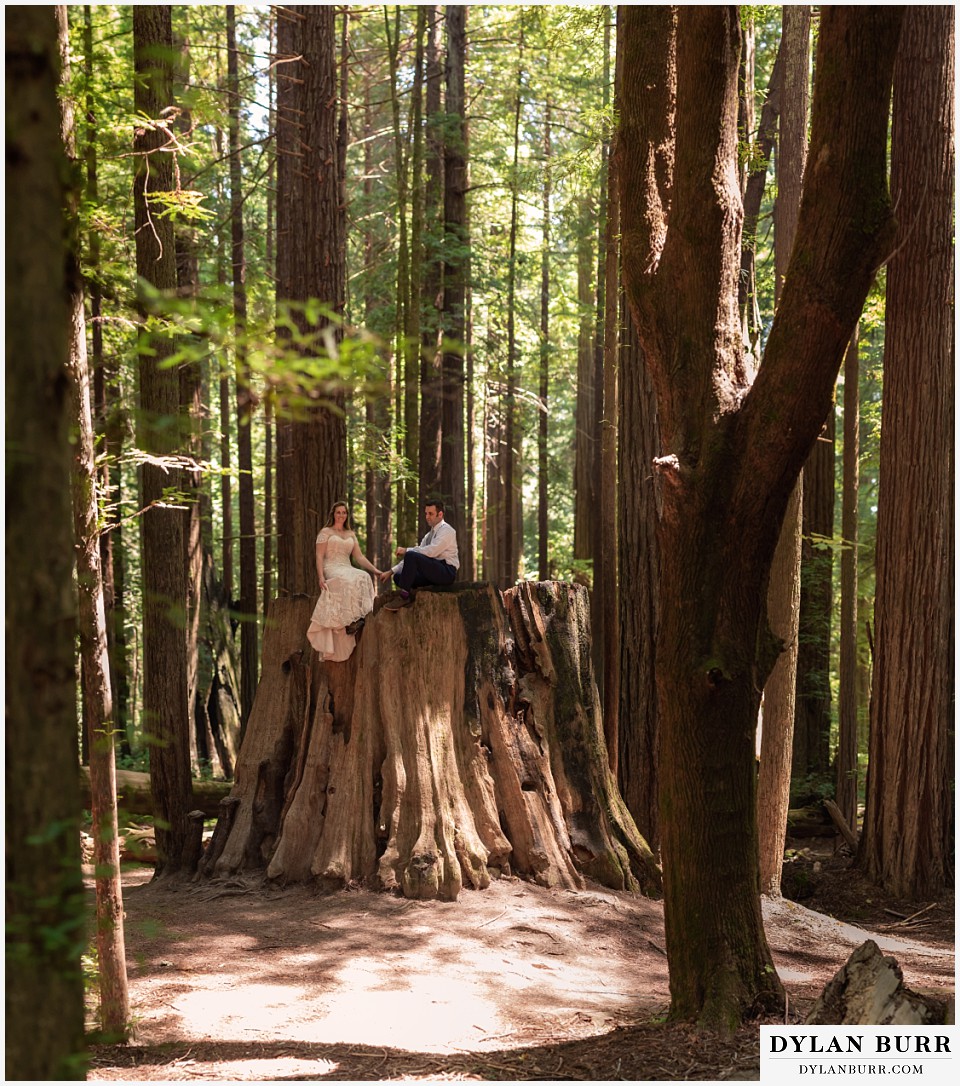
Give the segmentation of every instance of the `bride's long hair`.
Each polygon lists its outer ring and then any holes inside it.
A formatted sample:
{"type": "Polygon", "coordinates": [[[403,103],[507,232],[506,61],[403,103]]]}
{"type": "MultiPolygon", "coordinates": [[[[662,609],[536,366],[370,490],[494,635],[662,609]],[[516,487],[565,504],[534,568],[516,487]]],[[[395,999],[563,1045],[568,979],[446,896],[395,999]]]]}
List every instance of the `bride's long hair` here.
{"type": "Polygon", "coordinates": [[[335,522],[334,515],[336,510],[341,507],[345,509],[347,515],[344,524],[344,530],[352,530],[350,519],[350,512],[348,504],[344,501],[336,501],[331,508],[327,519],[323,527],[333,527],[335,522]]]}

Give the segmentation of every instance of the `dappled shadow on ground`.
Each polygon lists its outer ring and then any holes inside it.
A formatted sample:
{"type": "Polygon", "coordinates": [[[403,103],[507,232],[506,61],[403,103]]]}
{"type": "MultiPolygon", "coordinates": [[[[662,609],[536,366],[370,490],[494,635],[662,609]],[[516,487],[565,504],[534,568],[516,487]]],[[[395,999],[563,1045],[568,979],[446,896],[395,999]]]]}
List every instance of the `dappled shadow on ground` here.
{"type": "MultiPolygon", "coordinates": [[[[205,1081],[450,1079],[747,1080],[759,1077],[758,1031],[756,1022],[727,1040],[663,1022],[669,1002],[662,903],[593,886],[579,892],[556,891],[505,878],[482,892],[464,892],[457,903],[408,901],[393,895],[355,889],[324,896],[309,887],[271,888],[258,879],[145,885],[149,872],[125,877],[131,1003],[137,1031],[131,1045],[94,1048],[90,1080],[201,1080],[205,1081]]],[[[854,949],[873,934],[900,963],[908,987],[944,995],[953,989],[953,950],[947,938],[932,947],[902,931],[882,934],[859,929],[785,900],[764,903],[764,927],[789,998],[787,1021],[801,1021],[821,990],[854,949]]]]}
{"type": "Polygon", "coordinates": [[[593,1080],[685,1081],[702,1080],[744,1081],[759,1079],[759,1039],[756,1027],[745,1028],[729,1039],[700,1034],[687,1027],[649,1023],[620,1028],[586,1039],[555,1044],[481,1052],[440,1054],[366,1045],[336,1045],[278,1042],[256,1043],[206,1042],[95,1050],[91,1079],[178,1080],[376,1081],[395,1080],[593,1080]]]}

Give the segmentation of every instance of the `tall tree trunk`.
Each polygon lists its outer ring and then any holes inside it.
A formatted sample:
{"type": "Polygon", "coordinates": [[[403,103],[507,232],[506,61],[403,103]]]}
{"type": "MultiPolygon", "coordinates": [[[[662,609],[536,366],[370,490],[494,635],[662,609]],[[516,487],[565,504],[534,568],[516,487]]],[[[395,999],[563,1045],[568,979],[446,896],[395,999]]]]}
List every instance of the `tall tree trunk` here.
{"type": "MultiPolygon", "coordinates": [[[[264,485],[263,508],[263,578],[261,619],[265,621],[267,609],[273,596],[274,572],[274,533],[275,529],[274,508],[275,502],[274,479],[275,470],[274,449],[274,416],[272,399],[268,396],[264,401],[264,485]]],[[[276,156],[272,155],[268,164],[266,202],[265,257],[266,273],[271,282],[276,282],[275,245],[275,214],[276,156]]],[[[268,112],[271,137],[276,145],[275,90],[276,17],[272,9],[269,19],[269,54],[271,62],[268,78],[268,112]]]]}
{"type": "MultiPolygon", "coordinates": [[[[443,302],[442,333],[443,340],[441,429],[442,433],[441,472],[441,496],[453,511],[448,518],[464,544],[470,542],[465,536],[464,446],[464,356],[467,322],[466,306],[469,233],[466,196],[468,184],[468,136],[465,93],[466,35],[467,6],[447,5],[445,13],[447,52],[447,73],[445,99],[444,176],[443,214],[444,220],[443,302]]],[[[464,576],[472,565],[472,556],[460,550],[464,576]]]]}
{"type": "Polygon", "coordinates": [[[823,10],[810,158],[825,165],[810,174],[784,290],[756,379],[744,363],[737,299],[741,239],[736,129],[739,25],[733,9],[624,7],[624,69],[620,145],[623,192],[632,194],[622,207],[623,266],[630,304],[655,386],[664,454],[656,463],[664,497],[659,529],[662,607],[657,642],[657,675],[661,732],[660,801],[667,943],[673,1016],[728,1030],[753,1011],[782,1006],[783,995],[763,932],[760,907],[755,782],[755,731],[760,691],[780,650],[765,621],[766,585],[790,493],[828,411],[837,370],[876,268],[889,252],[894,232],[885,180],[886,125],[892,69],[902,13],[896,8],[823,10]]]}
{"type": "MultiPolygon", "coordinates": [[[[389,358],[382,351],[378,353],[381,389],[379,395],[368,396],[365,407],[367,440],[365,444],[366,463],[365,496],[367,527],[367,557],[377,567],[383,569],[392,564],[390,544],[392,523],[391,490],[388,464],[390,436],[389,404],[392,398],[389,358]]],[[[376,218],[367,216],[364,243],[365,292],[364,307],[367,327],[373,327],[377,301],[372,289],[373,272],[377,262],[378,239],[374,229],[376,218]]],[[[364,90],[364,194],[366,205],[371,207],[375,156],[374,147],[374,131],[370,106],[370,88],[368,80],[364,90]]]]}
{"type": "MultiPolygon", "coordinates": [[[[803,485],[801,474],[789,500],[772,566],[767,601],[767,614],[771,632],[785,644],[764,687],[758,799],[761,892],[779,897],[788,808],[796,686],[797,643],[800,591],[801,508],[803,485]]],[[[784,90],[777,161],[778,189],[775,210],[775,292],[778,303],[796,234],[805,161],[808,106],[810,9],[802,6],[784,6],[782,44],[784,90]]]]}
{"type": "Polygon", "coordinates": [[[657,535],[658,499],[653,465],[660,452],[656,402],[648,370],[632,317],[625,309],[620,354],[620,380],[618,442],[618,530],[620,586],[618,597],[618,623],[620,630],[620,726],[618,730],[618,777],[621,793],[641,832],[656,854],[660,843],[657,774],[659,749],[655,665],[655,649],[658,615],[659,557],[657,535]]]}
{"type": "Polygon", "coordinates": [[[84,1014],[81,954],[86,913],[81,877],[77,820],[80,808],[74,652],[76,630],[70,490],[70,388],[64,370],[70,327],[69,295],[79,285],[67,282],[65,184],[69,174],[59,130],[57,24],[50,7],[26,6],[11,9],[6,15],[6,198],[18,212],[7,221],[5,319],[17,337],[8,340],[6,364],[6,584],[6,650],[5,806],[6,836],[5,916],[7,929],[5,1017],[6,1037],[5,1076],[8,1081],[84,1079],[84,1014]],[[38,554],[38,525],[43,525],[43,552],[38,554]]]}
{"type": "MultiPolygon", "coordinates": [[[[186,640],[181,618],[186,601],[186,578],[183,559],[187,514],[163,501],[168,487],[180,485],[180,472],[149,461],[141,466],[141,527],[144,610],[143,636],[144,650],[143,698],[146,730],[150,736],[150,770],[157,822],[158,876],[179,872],[187,844],[192,794],[189,749],[186,640]]],[[[137,128],[134,143],[136,170],[134,181],[137,275],[162,293],[174,294],[177,285],[174,230],[171,219],[160,217],[147,194],[173,190],[171,157],[160,150],[169,139],[161,130],[145,126],[137,128]]],[[[167,457],[180,453],[179,423],[180,393],[178,372],[162,364],[174,348],[169,334],[142,331],[140,339],[140,383],[139,446],[154,457],[167,457]]],[[[172,53],[171,8],[158,5],[144,5],[133,8],[135,107],[141,116],[158,119],[172,104],[172,53]]]]}
{"type": "Polygon", "coordinates": [[[502,565],[498,579],[499,586],[505,589],[516,581],[518,572],[514,559],[518,535],[522,540],[522,522],[517,523],[514,494],[519,474],[518,470],[516,386],[518,382],[516,328],[517,246],[520,186],[519,170],[520,122],[523,103],[522,90],[524,52],[524,15],[521,7],[518,12],[519,32],[513,117],[513,154],[511,168],[511,205],[507,278],[507,362],[503,405],[504,417],[503,473],[504,499],[502,511],[502,565]]]}
{"type": "MultiPolygon", "coordinates": [[[[342,314],[345,290],[340,227],[337,139],[337,80],[335,8],[325,5],[294,5],[278,9],[278,55],[282,65],[278,72],[278,163],[277,304],[317,299],[336,314],[342,314]]],[[[343,387],[333,381],[321,390],[329,406],[301,406],[296,422],[287,417],[278,424],[277,463],[278,585],[280,592],[318,594],[314,542],[329,509],[346,491],[346,437],[343,387]]],[[[328,325],[324,318],[309,326],[301,303],[292,316],[301,334],[315,335],[328,325]]],[[[311,400],[321,389],[300,389],[311,400]]],[[[342,334],[335,326],[330,333],[336,342],[342,334]]]]}
{"type": "MultiPolygon", "coordinates": [[[[591,548],[593,561],[591,597],[594,663],[601,699],[606,702],[606,674],[605,649],[607,642],[607,615],[602,585],[608,581],[607,563],[610,553],[604,537],[606,526],[600,513],[604,483],[603,444],[606,415],[605,394],[605,351],[607,312],[608,249],[610,205],[609,169],[610,141],[605,138],[601,150],[597,254],[596,327],[593,345],[594,356],[592,441],[594,453],[592,463],[593,478],[592,487],[595,503],[590,515],[592,539],[591,548]]],[[[610,7],[604,4],[603,110],[608,111],[611,101],[610,86],[611,82],[610,61],[611,54],[610,7]]],[[[616,747],[610,756],[616,759],[616,747]]]]}
{"type": "Polygon", "coordinates": [[[574,560],[589,561],[593,553],[592,523],[595,511],[593,459],[596,452],[593,434],[594,403],[593,324],[592,293],[593,256],[592,237],[592,208],[586,197],[581,200],[577,244],[578,307],[580,312],[575,416],[574,459],[574,560]]]}
{"type": "Polygon", "coordinates": [[[839,686],[839,718],[836,769],[836,790],[837,804],[850,827],[856,831],[858,810],[858,735],[859,731],[857,626],[858,580],[859,429],[860,425],[858,329],[854,331],[846,354],[843,387],[843,482],[842,505],[842,547],[840,565],[841,596],[839,686]]]}
{"type": "Polygon", "coordinates": [[[426,88],[426,145],[424,215],[425,226],[424,239],[425,248],[422,295],[423,305],[420,353],[420,377],[421,407],[419,425],[419,508],[430,495],[438,496],[441,490],[442,450],[441,414],[442,410],[442,353],[440,339],[440,310],[442,303],[442,247],[443,137],[441,107],[443,70],[442,59],[442,14],[438,5],[429,5],[427,9],[426,88]]]}
{"type": "Polygon", "coordinates": [[[548,449],[550,330],[550,261],[551,173],[551,104],[548,98],[545,108],[543,145],[544,161],[542,239],[541,268],[540,349],[538,422],[538,563],[540,580],[544,581],[550,578],[548,550],[548,449]]]}
{"type": "MultiPolygon", "coordinates": [[[[600,435],[600,459],[599,502],[595,517],[600,524],[598,555],[602,555],[600,566],[601,579],[594,584],[594,599],[597,610],[605,616],[601,627],[602,645],[602,692],[604,731],[610,765],[614,776],[618,775],[619,741],[620,647],[618,569],[618,544],[617,459],[619,410],[618,385],[621,296],[620,255],[620,194],[617,162],[611,156],[608,166],[605,253],[605,301],[603,387],[603,417],[600,435]]],[[[620,67],[617,63],[615,81],[615,108],[619,107],[619,89],[620,67]]]]}
{"type": "MultiPolygon", "coordinates": [[[[101,460],[97,483],[109,503],[107,514],[108,530],[100,532],[100,558],[106,618],[111,688],[113,692],[113,718],[122,753],[130,754],[129,737],[127,733],[129,693],[127,676],[122,531],[120,526],[121,478],[119,463],[124,431],[122,402],[116,363],[111,361],[108,374],[103,348],[102,291],[100,280],[100,234],[96,228],[90,228],[87,242],[87,260],[92,273],[88,291],[90,301],[91,351],[90,370],[92,374],[94,420],[101,433],[101,460]]],[[[92,82],[94,69],[92,8],[84,5],[84,69],[87,82],[86,105],[86,199],[93,208],[99,204],[97,125],[92,82]]]]}
{"type": "Polygon", "coordinates": [[[411,296],[409,222],[409,156],[410,125],[405,139],[402,127],[399,72],[401,63],[401,8],[397,5],[393,11],[393,29],[391,33],[390,10],[385,6],[383,11],[389,68],[390,98],[394,149],[394,166],[399,234],[397,252],[395,347],[396,369],[395,402],[396,451],[399,458],[406,461],[407,472],[396,480],[396,516],[398,539],[409,539],[415,535],[418,523],[415,482],[408,476],[414,465],[410,458],[411,450],[420,451],[411,442],[407,427],[413,422],[416,412],[417,387],[412,358],[406,339],[409,327],[409,312],[412,305],[420,302],[411,296]]]}
{"type": "Polygon", "coordinates": [[[241,159],[239,58],[237,49],[235,5],[226,5],[226,24],[228,64],[232,274],[236,372],[240,539],[240,591],[238,603],[241,649],[240,696],[242,736],[256,694],[258,671],[257,549],[252,451],[253,400],[245,343],[247,315],[246,276],[241,159]]]}
{"type": "MultiPolygon", "coordinates": [[[[231,417],[233,408],[229,368],[225,360],[221,360],[219,371],[218,393],[220,430],[220,488],[222,537],[221,564],[223,593],[229,607],[233,599],[234,587],[233,564],[234,548],[231,433],[232,429],[231,417]]],[[[226,232],[222,229],[218,231],[217,266],[217,281],[219,286],[225,287],[227,280],[226,232]]],[[[222,130],[218,127],[216,131],[216,143],[218,159],[224,156],[222,130]]],[[[222,182],[218,179],[218,202],[222,208],[225,203],[222,182]]]]}
{"type": "MultiPolygon", "coordinates": [[[[186,577],[186,621],[187,701],[190,718],[189,737],[191,770],[199,771],[200,748],[203,744],[202,732],[197,728],[195,710],[200,680],[199,638],[203,605],[203,556],[201,522],[201,505],[203,493],[203,477],[195,465],[202,459],[203,425],[203,364],[187,360],[178,366],[181,413],[184,425],[184,455],[193,460],[192,469],[182,472],[182,482],[187,508],[184,529],[184,566],[186,577]]],[[[199,287],[199,261],[195,234],[191,224],[178,222],[175,226],[177,293],[180,298],[196,299],[199,287]]],[[[174,39],[175,56],[174,99],[184,101],[189,83],[189,39],[177,35],[174,39]]],[[[192,125],[191,110],[185,104],[176,117],[175,129],[181,138],[188,139],[192,125]]],[[[194,348],[199,346],[199,338],[191,335],[188,340],[194,348]]],[[[192,171],[193,163],[186,158],[182,165],[192,171]]],[[[181,169],[181,155],[177,154],[177,170],[181,169]]]]}
{"type": "MultiPolygon", "coordinates": [[[[70,335],[67,371],[70,379],[73,421],[77,429],[71,476],[75,541],[78,617],[85,724],[89,733],[91,807],[94,855],[100,1029],[112,1040],[126,1039],[129,1015],[124,937],[114,746],[114,716],[99,539],[98,483],[87,349],[78,221],[79,192],[69,193],[70,228],[67,261],[67,276],[70,299],[70,335]]],[[[60,94],[62,139],[69,160],[76,165],[75,117],[69,93],[60,94]]],[[[58,5],[56,10],[63,90],[69,81],[69,25],[66,5],[58,5]]]]}
{"type": "Polygon", "coordinates": [[[895,75],[891,189],[902,214],[902,236],[888,268],[882,439],[876,561],[875,650],[866,810],[861,859],[869,876],[897,896],[924,898],[940,892],[950,876],[954,798],[951,786],[953,698],[953,329],[953,254],[952,231],[954,160],[954,12],[950,6],[908,7],[895,75]]]}

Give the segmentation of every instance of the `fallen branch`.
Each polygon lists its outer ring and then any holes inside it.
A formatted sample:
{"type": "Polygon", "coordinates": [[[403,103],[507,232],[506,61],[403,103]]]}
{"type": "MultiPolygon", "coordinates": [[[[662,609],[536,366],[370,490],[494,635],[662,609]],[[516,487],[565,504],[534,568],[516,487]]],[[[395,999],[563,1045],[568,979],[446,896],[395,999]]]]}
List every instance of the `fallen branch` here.
{"type": "Polygon", "coordinates": [[[836,803],[829,799],[825,799],[823,804],[831,818],[843,837],[855,850],[858,846],[858,836],[851,828],[836,803]]]}

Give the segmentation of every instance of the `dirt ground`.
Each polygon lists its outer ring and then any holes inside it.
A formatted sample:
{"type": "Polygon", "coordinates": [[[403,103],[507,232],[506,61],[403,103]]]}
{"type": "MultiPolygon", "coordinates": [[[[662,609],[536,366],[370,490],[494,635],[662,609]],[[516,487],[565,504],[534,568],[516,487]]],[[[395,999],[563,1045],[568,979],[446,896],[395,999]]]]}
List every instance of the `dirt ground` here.
{"type": "MultiPolygon", "coordinates": [[[[457,903],[415,902],[359,889],[321,897],[308,888],[266,889],[253,880],[171,886],[149,883],[152,870],[138,867],[126,875],[127,952],[136,1035],[128,1045],[94,1047],[89,1079],[121,1081],[404,1080],[750,1080],[759,1078],[759,1032],[755,1023],[724,1041],[664,1022],[669,998],[662,903],[593,886],[580,892],[553,891],[515,880],[502,880],[483,892],[464,892],[457,903]]],[[[849,856],[834,855],[831,843],[808,842],[789,864],[788,881],[805,900],[764,902],[765,929],[789,999],[788,1020],[801,1021],[828,980],[867,937],[898,960],[909,988],[945,1001],[954,989],[954,900],[910,904],[886,899],[849,869],[849,856]]]]}

